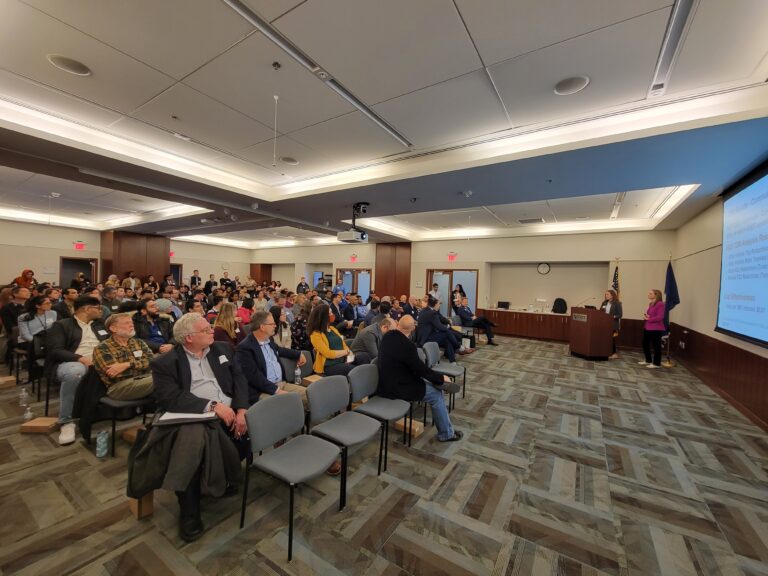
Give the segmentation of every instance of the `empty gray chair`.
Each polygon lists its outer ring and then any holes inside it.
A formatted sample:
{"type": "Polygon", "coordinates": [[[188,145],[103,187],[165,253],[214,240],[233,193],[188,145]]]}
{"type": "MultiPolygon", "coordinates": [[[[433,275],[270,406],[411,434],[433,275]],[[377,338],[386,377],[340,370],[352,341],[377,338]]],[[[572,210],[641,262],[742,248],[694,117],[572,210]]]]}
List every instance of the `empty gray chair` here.
{"type": "MultiPolygon", "coordinates": [[[[294,376],[296,365],[296,361],[285,357],[280,357],[279,360],[283,367],[284,368],[287,381],[294,383],[294,376]]],[[[305,378],[309,376],[313,373],[313,360],[310,352],[302,349],[301,353],[305,359],[305,363],[301,368],[302,378],[305,378]]]]}
{"type": "MultiPolygon", "coordinates": [[[[436,342],[426,342],[423,347],[426,355],[426,363],[428,367],[439,374],[447,376],[455,381],[457,377],[462,376],[463,380],[463,396],[465,395],[466,381],[466,367],[459,365],[446,362],[440,362],[439,355],[439,348],[436,342]]],[[[452,409],[455,403],[455,394],[449,395],[449,410],[452,409]]]]}
{"type": "Polygon", "coordinates": [[[301,430],[304,425],[304,408],[298,393],[274,395],[264,398],[249,408],[246,414],[251,447],[247,462],[243,492],[240,527],[243,527],[248,490],[249,472],[251,465],[289,485],[290,490],[289,511],[288,561],[292,559],[293,522],[294,512],[294,490],[296,486],[324,473],[339,455],[340,449],[334,444],[317,437],[304,434],[294,437],[281,446],[254,459],[254,455],[301,430]]]}
{"type": "Polygon", "coordinates": [[[311,434],[318,436],[341,447],[342,465],[340,510],[344,508],[346,501],[346,491],[348,448],[367,441],[378,433],[382,425],[377,420],[356,412],[345,411],[349,403],[350,394],[349,383],[346,376],[337,375],[322,378],[310,384],[307,388],[307,396],[310,414],[310,426],[317,422],[323,422],[311,428],[311,434]],[[340,412],[339,416],[331,417],[340,412]]]}
{"type": "MultiPolygon", "coordinates": [[[[109,409],[111,420],[111,456],[115,457],[116,437],[116,426],[117,414],[121,409],[130,408],[141,409],[143,423],[145,422],[147,409],[155,403],[152,397],[148,397],[132,400],[118,400],[103,396],[98,402],[109,409]]],[[[88,441],[90,444],[90,436],[88,436],[88,441]]]]}
{"type": "MultiPolygon", "coordinates": [[[[383,467],[386,472],[387,466],[389,423],[405,417],[409,414],[412,404],[406,400],[384,398],[380,396],[375,396],[378,386],[378,368],[371,364],[356,366],[348,375],[351,391],[351,402],[356,403],[368,397],[367,401],[353,410],[375,419],[381,423],[381,436],[378,475],[382,472],[382,451],[383,449],[383,467]]],[[[407,429],[408,425],[406,420],[403,425],[407,429]]]]}

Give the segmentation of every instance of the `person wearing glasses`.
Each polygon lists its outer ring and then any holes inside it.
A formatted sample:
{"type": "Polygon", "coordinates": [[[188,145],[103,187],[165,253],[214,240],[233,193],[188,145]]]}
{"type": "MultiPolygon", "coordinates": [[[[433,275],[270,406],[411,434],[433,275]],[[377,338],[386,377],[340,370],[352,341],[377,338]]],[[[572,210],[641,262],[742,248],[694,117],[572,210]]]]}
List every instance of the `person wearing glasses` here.
{"type": "Polygon", "coordinates": [[[247,381],[234,357],[234,351],[228,343],[214,341],[213,329],[204,317],[196,313],[188,313],[174,323],[173,334],[177,343],[171,351],[155,357],[150,364],[154,385],[154,395],[159,408],[164,412],[190,414],[214,414],[205,425],[198,422],[152,427],[148,444],[174,428],[175,438],[171,445],[167,442],[157,442],[157,450],[162,451],[149,461],[168,461],[162,487],[176,492],[180,507],[179,535],[184,541],[194,541],[205,531],[200,516],[200,499],[203,494],[219,497],[236,489],[240,474],[240,461],[247,453],[245,413],[249,405],[247,381]]]}
{"type": "Polygon", "coordinates": [[[75,440],[76,427],[72,419],[75,398],[78,387],[93,363],[92,359],[93,351],[100,342],[110,337],[102,320],[102,305],[98,299],[90,296],[81,296],[73,302],[74,313],[72,317],[55,322],[48,331],[46,343],[48,358],[51,364],[51,371],[61,383],[60,391],[59,422],[61,426],[58,441],[60,445],[72,444],[75,440]]]}

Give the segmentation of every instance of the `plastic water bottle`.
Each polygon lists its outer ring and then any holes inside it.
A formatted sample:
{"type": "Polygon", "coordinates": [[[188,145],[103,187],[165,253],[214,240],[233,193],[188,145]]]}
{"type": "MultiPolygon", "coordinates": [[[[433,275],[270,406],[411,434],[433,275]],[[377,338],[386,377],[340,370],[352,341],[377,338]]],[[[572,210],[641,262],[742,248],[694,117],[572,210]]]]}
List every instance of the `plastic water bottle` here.
{"type": "Polygon", "coordinates": [[[34,418],[34,414],[32,411],[30,406],[27,406],[25,411],[23,415],[23,419],[26,421],[30,421],[34,418]]]}
{"type": "Polygon", "coordinates": [[[97,458],[103,458],[107,456],[108,451],[108,447],[109,433],[105,430],[98,432],[96,440],[96,448],[95,453],[97,458]]]}
{"type": "Polygon", "coordinates": [[[30,397],[26,387],[23,387],[20,392],[19,395],[19,405],[23,407],[28,406],[30,397]]]}
{"type": "Polygon", "coordinates": [[[301,385],[302,381],[302,372],[301,368],[297,365],[294,372],[294,383],[297,385],[301,385]]]}

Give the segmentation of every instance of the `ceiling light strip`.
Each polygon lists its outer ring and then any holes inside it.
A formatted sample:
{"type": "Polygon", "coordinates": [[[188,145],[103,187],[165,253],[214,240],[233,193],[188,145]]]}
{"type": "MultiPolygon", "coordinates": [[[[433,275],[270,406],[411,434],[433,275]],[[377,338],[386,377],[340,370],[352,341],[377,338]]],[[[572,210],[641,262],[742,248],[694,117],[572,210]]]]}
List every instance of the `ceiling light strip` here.
{"type": "Polygon", "coordinates": [[[222,0],[226,4],[251,24],[267,38],[294,60],[314,75],[335,92],[406,148],[410,148],[412,144],[396,130],[369,108],[349,91],[335,80],[318,65],[305,55],[278,31],[239,0],[222,0]]]}
{"type": "Polygon", "coordinates": [[[656,65],[652,82],[648,92],[648,97],[655,97],[665,94],[673,66],[682,45],[682,39],[692,15],[700,0],[676,0],[674,4],[661,49],[656,65]]]}

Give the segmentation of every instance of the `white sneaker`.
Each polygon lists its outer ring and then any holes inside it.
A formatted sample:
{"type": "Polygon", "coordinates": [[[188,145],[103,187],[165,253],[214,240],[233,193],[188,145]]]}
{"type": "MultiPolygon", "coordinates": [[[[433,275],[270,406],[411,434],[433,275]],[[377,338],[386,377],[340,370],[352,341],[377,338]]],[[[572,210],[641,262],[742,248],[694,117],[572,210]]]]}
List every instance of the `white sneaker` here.
{"type": "Polygon", "coordinates": [[[59,445],[66,445],[74,443],[76,438],[76,426],[74,422],[70,422],[62,425],[60,431],[58,442],[59,445]]]}
{"type": "Polygon", "coordinates": [[[638,361],[637,363],[640,365],[647,366],[650,364],[644,361],[638,361]]]}
{"type": "Polygon", "coordinates": [[[647,368],[653,369],[657,369],[661,367],[656,365],[652,364],[647,364],[647,368]]]}

